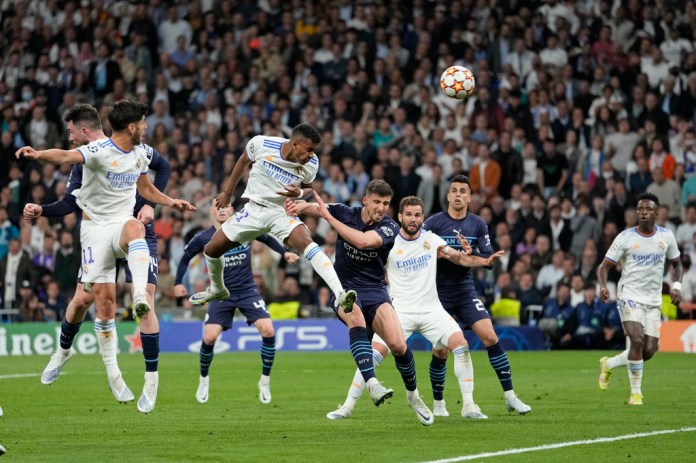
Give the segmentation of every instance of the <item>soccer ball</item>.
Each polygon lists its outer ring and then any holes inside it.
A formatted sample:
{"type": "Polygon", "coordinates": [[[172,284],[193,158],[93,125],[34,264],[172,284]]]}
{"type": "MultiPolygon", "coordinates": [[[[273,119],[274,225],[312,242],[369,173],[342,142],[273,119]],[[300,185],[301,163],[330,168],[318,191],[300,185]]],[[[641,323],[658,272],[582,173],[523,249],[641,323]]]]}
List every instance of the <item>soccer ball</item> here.
{"type": "Polygon", "coordinates": [[[475,81],[473,73],[468,68],[461,66],[451,66],[445,70],[441,76],[440,82],[440,86],[443,92],[449,97],[457,99],[464,99],[471,95],[475,88],[475,81]]]}

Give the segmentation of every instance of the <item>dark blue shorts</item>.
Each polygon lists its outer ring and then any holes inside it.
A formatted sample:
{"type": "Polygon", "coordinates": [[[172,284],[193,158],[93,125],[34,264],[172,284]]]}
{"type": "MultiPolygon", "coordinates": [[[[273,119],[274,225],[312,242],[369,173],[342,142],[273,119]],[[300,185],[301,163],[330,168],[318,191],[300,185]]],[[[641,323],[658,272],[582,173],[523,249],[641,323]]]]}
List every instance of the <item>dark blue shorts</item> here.
{"type": "MultiPolygon", "coordinates": [[[[382,304],[387,303],[391,304],[391,299],[385,286],[381,288],[368,288],[356,289],[357,294],[356,305],[358,305],[363,313],[367,326],[370,327],[376,315],[377,310],[382,304]]],[[[330,302],[331,306],[336,313],[338,309],[335,296],[332,294],[330,302]]]]}
{"type": "MultiPolygon", "coordinates": [[[[146,232],[145,238],[150,252],[150,263],[148,269],[148,283],[154,284],[156,287],[158,276],[158,265],[157,242],[157,238],[154,232],[154,227],[151,223],[145,226],[146,232]]],[[[117,264],[124,269],[126,282],[131,283],[132,281],[132,276],[127,263],[127,259],[120,259],[117,264]]]]}
{"type": "Polygon", "coordinates": [[[448,291],[444,298],[441,294],[440,299],[446,311],[455,317],[463,328],[469,328],[479,320],[491,318],[483,303],[475,291],[467,291],[454,294],[448,291]]]}
{"type": "Polygon", "coordinates": [[[214,324],[221,325],[225,331],[231,328],[234,315],[237,308],[246,318],[247,324],[250,325],[260,319],[265,319],[270,317],[265,304],[260,294],[248,294],[234,295],[224,301],[213,301],[209,303],[206,317],[205,324],[214,324]]]}

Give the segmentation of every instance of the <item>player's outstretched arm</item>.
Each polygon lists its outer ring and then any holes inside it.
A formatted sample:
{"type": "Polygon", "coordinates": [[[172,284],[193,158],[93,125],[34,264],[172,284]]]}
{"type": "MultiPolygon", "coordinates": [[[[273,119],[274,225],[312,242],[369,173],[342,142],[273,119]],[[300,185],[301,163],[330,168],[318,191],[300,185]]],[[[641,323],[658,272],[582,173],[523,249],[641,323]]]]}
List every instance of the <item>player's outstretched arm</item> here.
{"type": "Polygon", "coordinates": [[[310,203],[306,201],[302,200],[295,200],[287,198],[284,205],[287,214],[291,216],[295,216],[306,215],[318,218],[321,217],[321,213],[319,209],[319,205],[316,203],[310,203]]]}
{"type": "Polygon", "coordinates": [[[318,193],[314,192],[314,196],[317,201],[318,209],[321,215],[337,232],[341,237],[353,246],[361,250],[381,247],[383,243],[382,238],[376,231],[372,230],[364,232],[354,229],[340,221],[332,215],[321,197],[318,193]]]}
{"type": "Polygon", "coordinates": [[[236,162],[234,167],[220,194],[215,198],[214,203],[215,207],[220,208],[224,208],[230,205],[232,196],[237,185],[244,174],[253,162],[249,157],[245,148],[241,157],[236,162]]]}
{"type": "Polygon", "coordinates": [[[144,199],[153,203],[171,207],[183,211],[194,211],[197,209],[187,201],[180,199],[174,199],[160,192],[154,185],[148,175],[143,174],[138,178],[137,185],[137,191],[144,199]]]}
{"type": "Polygon", "coordinates": [[[28,159],[37,160],[43,162],[59,165],[66,164],[81,164],[85,161],[83,155],[77,150],[70,150],[52,149],[37,151],[28,145],[17,150],[15,154],[17,159],[21,158],[22,156],[28,159]]]}
{"type": "Polygon", "coordinates": [[[486,258],[480,257],[481,256],[468,255],[463,252],[457,251],[447,246],[443,246],[438,249],[438,257],[447,259],[456,264],[467,267],[491,267],[495,261],[505,254],[505,251],[499,251],[486,258]]]}

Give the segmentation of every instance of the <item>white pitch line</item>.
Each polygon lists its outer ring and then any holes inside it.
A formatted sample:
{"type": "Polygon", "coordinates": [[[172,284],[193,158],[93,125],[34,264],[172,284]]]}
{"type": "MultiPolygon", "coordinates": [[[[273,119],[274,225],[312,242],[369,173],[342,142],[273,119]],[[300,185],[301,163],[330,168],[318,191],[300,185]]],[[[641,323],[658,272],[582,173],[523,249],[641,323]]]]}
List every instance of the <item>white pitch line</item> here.
{"type": "Polygon", "coordinates": [[[673,429],[631,434],[624,435],[613,437],[608,437],[551,444],[547,444],[533,447],[510,449],[500,451],[483,453],[430,461],[421,463],[452,463],[492,457],[523,453],[562,448],[572,446],[611,442],[644,437],[685,432],[692,432],[696,431],[696,427],[684,427],[677,429],[673,429]]]}
{"type": "Polygon", "coordinates": [[[0,380],[7,379],[12,379],[30,377],[36,377],[41,376],[41,373],[25,373],[21,374],[16,374],[0,375],[0,380]]]}

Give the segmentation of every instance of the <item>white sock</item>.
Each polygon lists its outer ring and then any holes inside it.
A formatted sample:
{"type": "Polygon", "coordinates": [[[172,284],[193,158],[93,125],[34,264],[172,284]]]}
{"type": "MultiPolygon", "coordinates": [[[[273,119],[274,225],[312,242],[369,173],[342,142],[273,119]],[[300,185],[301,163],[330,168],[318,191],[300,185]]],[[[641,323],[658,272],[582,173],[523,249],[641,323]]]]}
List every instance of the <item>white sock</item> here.
{"type": "Polygon", "coordinates": [[[473,366],[470,355],[469,347],[466,345],[458,347],[453,351],[454,357],[454,371],[459,383],[464,405],[473,404],[474,379],[473,366]]]}
{"type": "Polygon", "coordinates": [[[68,356],[71,349],[65,349],[58,345],[57,348],[56,353],[64,357],[66,357],[68,356]]]}
{"type": "MultiPolygon", "coordinates": [[[[347,397],[343,405],[352,409],[364,392],[367,386],[359,369],[356,368],[355,374],[348,392],[347,397]]],[[[375,369],[383,360],[382,355],[377,351],[373,349],[373,362],[375,369]]],[[[367,382],[370,384],[378,382],[377,378],[372,378],[367,382]]]]}
{"type": "Polygon", "coordinates": [[[643,372],[643,359],[635,361],[629,359],[627,364],[629,380],[632,394],[641,394],[641,387],[643,372]]]}
{"type": "Polygon", "coordinates": [[[107,370],[107,374],[110,378],[117,377],[120,373],[117,361],[118,339],[115,324],[115,319],[111,319],[106,321],[96,319],[94,323],[94,328],[104,364],[107,370]]]}
{"type": "Polygon", "coordinates": [[[626,350],[620,353],[615,356],[608,358],[606,364],[608,369],[612,369],[623,366],[626,366],[628,363],[628,348],[626,350]]]}
{"type": "Polygon", "coordinates": [[[262,374],[260,379],[260,383],[266,385],[270,384],[270,377],[262,374]]]}
{"type": "Polygon", "coordinates": [[[139,238],[128,243],[128,250],[127,261],[132,277],[132,282],[134,295],[145,295],[147,286],[148,268],[150,264],[150,253],[145,239],[139,238]]]}
{"type": "Polygon", "coordinates": [[[419,397],[419,393],[417,389],[413,391],[406,390],[408,403],[413,401],[419,397]]]}
{"type": "Polygon", "coordinates": [[[154,371],[156,372],[145,372],[145,384],[149,383],[158,382],[158,372],[154,371]]]}
{"type": "Polygon", "coordinates": [[[224,263],[223,259],[219,257],[218,258],[210,257],[204,253],[207,265],[209,277],[211,282],[211,290],[214,294],[223,291],[224,287],[223,277],[224,263]]]}
{"type": "Polygon", "coordinates": [[[326,283],[334,294],[337,296],[344,291],[343,287],[338,277],[331,261],[316,243],[312,242],[305,249],[303,253],[304,257],[310,262],[317,273],[326,283]]]}
{"type": "Polygon", "coordinates": [[[511,401],[515,399],[516,397],[514,390],[507,390],[509,391],[504,391],[504,396],[507,401],[511,401]]]}

